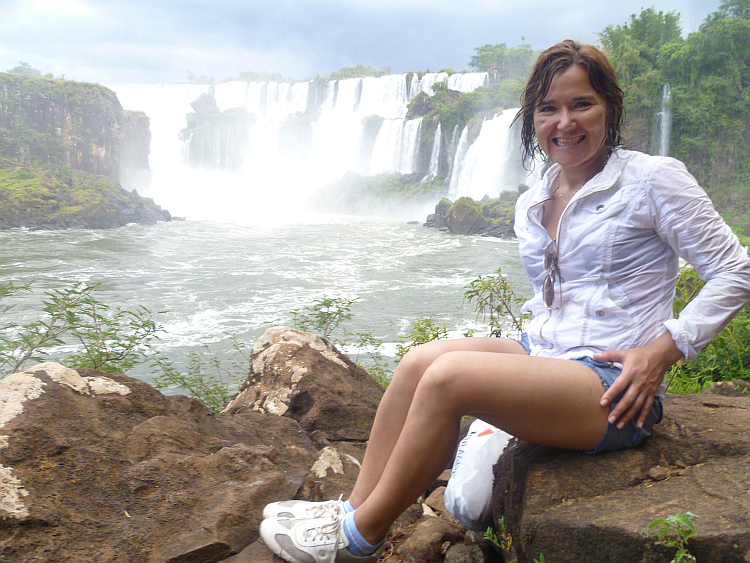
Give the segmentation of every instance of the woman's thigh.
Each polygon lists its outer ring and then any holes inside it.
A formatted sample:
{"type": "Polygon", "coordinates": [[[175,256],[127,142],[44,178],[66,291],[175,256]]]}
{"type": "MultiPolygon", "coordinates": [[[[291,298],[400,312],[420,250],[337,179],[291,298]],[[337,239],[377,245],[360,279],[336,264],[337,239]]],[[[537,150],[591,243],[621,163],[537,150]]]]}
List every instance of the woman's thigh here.
{"type": "Polygon", "coordinates": [[[507,341],[517,345],[523,353],[456,349],[444,352],[434,359],[420,381],[414,398],[413,409],[444,410],[446,415],[454,417],[469,414],[477,416],[519,438],[536,443],[572,449],[593,449],[599,444],[607,426],[608,409],[598,404],[604,390],[599,376],[590,368],[574,361],[526,356],[520,344],[507,341]],[[434,403],[429,408],[427,402],[434,403]]]}

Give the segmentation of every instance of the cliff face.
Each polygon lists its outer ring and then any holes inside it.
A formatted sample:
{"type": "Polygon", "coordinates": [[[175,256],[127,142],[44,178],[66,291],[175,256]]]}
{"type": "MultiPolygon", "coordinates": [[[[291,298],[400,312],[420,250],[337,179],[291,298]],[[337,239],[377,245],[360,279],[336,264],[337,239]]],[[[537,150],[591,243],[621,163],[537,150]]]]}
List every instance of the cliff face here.
{"type": "Polygon", "coordinates": [[[0,73],[0,229],[18,227],[53,229],[58,228],[104,228],[120,226],[130,222],[149,223],[170,219],[169,213],[162,210],[151,201],[140,198],[137,193],[123,190],[118,183],[123,173],[129,178],[142,177],[148,172],[148,156],[150,148],[149,119],[144,113],[124,111],[114,92],[101,85],[0,73]]]}

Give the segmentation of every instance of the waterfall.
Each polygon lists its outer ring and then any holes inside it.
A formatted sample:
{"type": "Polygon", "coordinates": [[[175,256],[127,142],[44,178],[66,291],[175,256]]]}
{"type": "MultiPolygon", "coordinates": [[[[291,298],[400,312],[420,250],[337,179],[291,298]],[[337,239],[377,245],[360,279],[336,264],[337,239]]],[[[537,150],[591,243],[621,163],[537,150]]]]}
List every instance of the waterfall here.
{"type": "Polygon", "coordinates": [[[416,171],[416,163],[419,146],[422,118],[411,120],[397,119],[385,120],[378,134],[373,150],[369,171],[369,175],[373,175],[386,172],[398,172],[402,174],[409,174],[416,171]]]}
{"type": "Polygon", "coordinates": [[[450,75],[444,71],[440,73],[426,73],[420,78],[417,74],[413,77],[409,92],[409,98],[411,99],[421,92],[425,92],[429,95],[434,95],[433,85],[437,83],[447,83],[448,89],[466,93],[474,90],[479,87],[486,87],[488,83],[488,74],[483,72],[481,73],[454,73],[450,75]]]}
{"type": "Polygon", "coordinates": [[[501,191],[518,189],[519,183],[532,184],[538,179],[538,175],[533,175],[523,169],[517,133],[511,125],[518,109],[506,110],[489,120],[485,120],[475,141],[469,145],[467,127],[462,134],[456,154],[454,166],[450,182],[450,195],[455,198],[465,196],[478,200],[486,196],[497,197],[501,191]]]}
{"type": "Polygon", "coordinates": [[[671,86],[668,81],[664,83],[659,95],[658,110],[655,115],[651,146],[651,153],[655,155],[665,156],[669,156],[672,121],[672,111],[671,86]]]}
{"type": "Polygon", "coordinates": [[[451,136],[442,155],[442,128],[436,127],[430,159],[423,144],[422,119],[406,119],[409,101],[420,92],[430,92],[436,82],[448,83],[448,88],[466,92],[486,84],[487,73],[427,73],[422,75],[404,74],[321,82],[231,82],[215,85],[153,85],[133,84],[112,87],[125,109],[144,111],[151,119],[150,183],[124,186],[156,201],[177,216],[245,221],[303,212],[307,199],[320,188],[341,178],[348,170],[366,176],[385,172],[414,173],[434,177],[443,165],[448,169],[452,193],[463,195],[489,193],[494,196],[502,189],[512,189],[520,172],[487,172],[509,160],[500,153],[519,143],[500,133],[494,141],[488,136],[497,126],[497,118],[485,122],[473,148],[467,129],[445,132],[451,136]],[[207,121],[201,123],[191,105],[204,93],[213,96],[202,100],[207,121]],[[190,128],[186,116],[192,114],[190,128]]]}
{"type": "Polygon", "coordinates": [[[439,173],[439,167],[440,161],[442,136],[441,133],[441,124],[438,123],[433,140],[433,144],[431,153],[429,171],[427,175],[423,178],[422,182],[427,182],[435,178],[439,173]]]}

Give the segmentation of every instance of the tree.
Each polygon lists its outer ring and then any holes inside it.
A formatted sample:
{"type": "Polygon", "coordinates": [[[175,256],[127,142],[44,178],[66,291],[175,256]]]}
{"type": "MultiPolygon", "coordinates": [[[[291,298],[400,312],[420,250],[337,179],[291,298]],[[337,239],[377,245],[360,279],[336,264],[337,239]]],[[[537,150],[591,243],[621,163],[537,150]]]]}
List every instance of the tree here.
{"type": "Polygon", "coordinates": [[[709,15],[701,26],[701,32],[718,21],[728,18],[738,18],[750,20],[750,0],[723,0],[719,7],[719,10],[709,15]]]}
{"type": "Polygon", "coordinates": [[[679,14],[675,12],[657,12],[652,8],[643,10],[639,15],[631,15],[629,25],[608,26],[599,35],[602,46],[609,56],[622,65],[628,65],[636,69],[645,70],[649,67],[655,68],[661,48],[668,44],[681,42],[681,29],[679,23],[679,14]]]}
{"type": "Polygon", "coordinates": [[[42,72],[39,70],[32,67],[27,63],[19,60],[19,64],[15,67],[7,71],[8,73],[15,74],[32,77],[42,77],[42,72]]]}
{"type": "Polygon", "coordinates": [[[474,50],[478,53],[472,57],[469,66],[477,72],[489,72],[492,79],[500,81],[518,79],[526,79],[537,57],[537,53],[532,50],[530,45],[523,45],[509,48],[504,44],[493,45],[487,44],[474,50]]]}

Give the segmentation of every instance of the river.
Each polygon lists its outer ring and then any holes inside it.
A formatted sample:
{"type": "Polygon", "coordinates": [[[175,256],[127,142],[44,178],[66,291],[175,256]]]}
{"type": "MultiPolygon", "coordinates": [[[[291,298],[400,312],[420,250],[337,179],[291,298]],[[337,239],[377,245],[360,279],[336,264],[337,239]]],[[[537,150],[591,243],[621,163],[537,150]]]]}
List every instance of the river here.
{"type": "MultiPolygon", "coordinates": [[[[16,230],[0,232],[0,281],[18,283],[33,282],[33,292],[19,294],[3,302],[15,306],[3,320],[27,323],[40,317],[44,293],[79,282],[102,283],[96,298],[114,308],[134,309],[140,305],[162,313],[156,317],[163,330],[154,347],[181,368],[185,366],[189,351],[201,351],[206,343],[223,362],[233,354],[230,336],[251,345],[267,328],[276,325],[294,326],[291,311],[308,306],[324,296],[357,299],[351,310],[353,317],[345,326],[351,333],[366,331],[386,343],[381,352],[387,358],[393,358],[396,344],[411,331],[413,321],[428,316],[458,337],[468,328],[487,331],[469,306],[460,307],[465,286],[475,278],[501,269],[523,294],[530,294],[530,286],[521,267],[515,242],[489,238],[459,236],[396,220],[335,215],[310,215],[289,222],[246,224],[188,220],[148,226],[131,225],[115,230],[24,231],[16,230]]],[[[128,374],[153,383],[154,371],[142,364],[128,374]]],[[[62,361],[71,350],[67,346],[53,351],[51,359],[62,361]]],[[[350,347],[345,351],[356,356],[356,350],[350,347]]]]}

